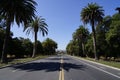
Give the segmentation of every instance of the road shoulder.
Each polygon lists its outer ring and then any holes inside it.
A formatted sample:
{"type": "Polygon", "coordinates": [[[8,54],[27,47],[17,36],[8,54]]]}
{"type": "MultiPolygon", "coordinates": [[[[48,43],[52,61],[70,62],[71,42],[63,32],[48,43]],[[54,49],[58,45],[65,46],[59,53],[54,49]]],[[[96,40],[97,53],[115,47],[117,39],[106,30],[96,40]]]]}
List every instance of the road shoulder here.
{"type": "MultiPolygon", "coordinates": [[[[110,66],[103,64],[92,61],[88,60],[75,56],[71,56],[71,57],[82,60],[88,62],[99,65],[110,68],[120,71],[120,69],[115,67],[110,66]]],[[[70,55],[69,54],[69,56],[70,56],[70,55]]]]}

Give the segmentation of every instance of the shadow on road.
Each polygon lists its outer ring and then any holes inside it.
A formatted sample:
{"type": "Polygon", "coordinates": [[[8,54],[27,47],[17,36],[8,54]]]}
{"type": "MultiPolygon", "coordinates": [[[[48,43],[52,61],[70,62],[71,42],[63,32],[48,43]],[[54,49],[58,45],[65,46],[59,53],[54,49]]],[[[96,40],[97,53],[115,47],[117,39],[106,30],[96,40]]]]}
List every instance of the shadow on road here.
{"type": "MultiPolygon", "coordinates": [[[[50,59],[45,59],[48,60],[61,60],[61,58],[48,58],[50,59]]],[[[69,58],[63,58],[63,60],[69,60],[69,58]]]]}
{"type": "MultiPolygon", "coordinates": [[[[59,71],[60,71],[60,64],[61,66],[60,62],[32,62],[34,63],[29,63],[18,66],[12,66],[13,69],[16,69],[28,71],[28,72],[35,71],[45,70],[46,72],[59,71]]],[[[81,69],[81,70],[86,67],[82,65],[78,65],[70,63],[64,63],[63,66],[64,70],[69,71],[71,69],[81,69]]]]}
{"type": "Polygon", "coordinates": [[[84,70],[86,67],[83,65],[79,65],[71,63],[63,63],[63,66],[64,70],[69,71],[71,69],[75,69],[84,70]]]}
{"type": "Polygon", "coordinates": [[[34,71],[45,70],[46,72],[55,71],[59,71],[60,65],[60,63],[56,62],[32,62],[34,63],[30,63],[24,64],[20,66],[13,66],[13,68],[23,70],[30,71],[34,71]]]}

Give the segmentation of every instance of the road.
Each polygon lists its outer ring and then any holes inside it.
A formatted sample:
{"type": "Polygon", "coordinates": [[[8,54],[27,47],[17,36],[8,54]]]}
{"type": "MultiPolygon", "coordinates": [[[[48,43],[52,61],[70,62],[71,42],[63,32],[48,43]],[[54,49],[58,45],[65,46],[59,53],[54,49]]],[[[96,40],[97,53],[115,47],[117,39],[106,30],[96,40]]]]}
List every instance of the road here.
{"type": "Polygon", "coordinates": [[[58,56],[54,56],[47,58],[34,61],[25,64],[10,66],[11,67],[1,68],[0,71],[0,80],[120,80],[120,70],[118,70],[110,68],[100,65],[92,63],[82,60],[69,56],[65,55],[59,56],[61,55],[56,55],[58,56]]]}

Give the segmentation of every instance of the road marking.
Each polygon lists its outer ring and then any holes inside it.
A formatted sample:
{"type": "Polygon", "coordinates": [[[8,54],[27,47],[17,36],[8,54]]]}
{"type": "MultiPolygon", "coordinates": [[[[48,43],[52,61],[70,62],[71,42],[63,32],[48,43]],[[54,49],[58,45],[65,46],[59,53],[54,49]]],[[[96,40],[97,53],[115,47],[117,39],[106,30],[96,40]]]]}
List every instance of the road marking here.
{"type": "Polygon", "coordinates": [[[114,74],[104,70],[94,66],[87,63],[83,63],[84,62],[77,60],[79,59],[75,57],[77,61],[78,61],[82,63],[87,65],[99,70],[100,71],[104,72],[115,77],[120,79],[120,76],[118,76],[114,74]]]}
{"type": "Polygon", "coordinates": [[[59,76],[59,80],[64,80],[64,75],[63,62],[63,58],[61,56],[61,59],[60,64],[61,62],[60,69],[59,76]]]}
{"type": "Polygon", "coordinates": [[[100,67],[100,68],[105,70],[107,68],[103,67],[100,67]]]}
{"type": "Polygon", "coordinates": [[[61,69],[59,75],[59,80],[61,80],[61,69]]]}

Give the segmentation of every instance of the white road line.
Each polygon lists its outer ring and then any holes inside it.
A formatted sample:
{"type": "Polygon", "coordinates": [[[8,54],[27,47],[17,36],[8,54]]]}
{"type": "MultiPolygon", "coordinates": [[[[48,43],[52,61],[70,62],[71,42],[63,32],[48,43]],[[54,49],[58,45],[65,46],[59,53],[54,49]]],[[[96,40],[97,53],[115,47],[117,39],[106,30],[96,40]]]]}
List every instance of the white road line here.
{"type": "Polygon", "coordinates": [[[120,72],[120,69],[115,67],[110,66],[103,64],[91,61],[87,60],[74,56],[69,56],[71,57],[83,60],[89,62],[103,66],[117,70],[119,70],[120,72]]]}
{"type": "Polygon", "coordinates": [[[114,74],[107,71],[104,71],[104,70],[94,66],[87,63],[83,63],[83,62],[77,59],[76,60],[82,63],[92,67],[101,71],[113,76],[120,79],[120,76],[118,76],[114,74]]]}
{"type": "Polygon", "coordinates": [[[107,68],[103,67],[100,67],[100,68],[105,70],[107,68]]]}

